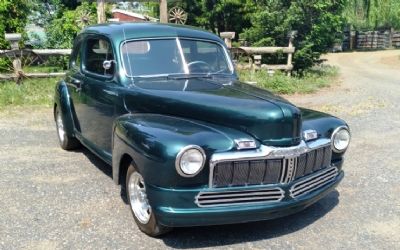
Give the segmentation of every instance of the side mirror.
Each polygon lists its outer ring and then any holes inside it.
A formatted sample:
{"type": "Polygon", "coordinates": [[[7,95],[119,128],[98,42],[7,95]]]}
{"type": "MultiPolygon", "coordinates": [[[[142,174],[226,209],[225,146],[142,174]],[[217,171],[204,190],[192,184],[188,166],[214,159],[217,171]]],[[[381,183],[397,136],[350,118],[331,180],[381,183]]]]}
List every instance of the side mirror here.
{"type": "Polygon", "coordinates": [[[106,71],[107,70],[111,69],[112,65],[114,62],[114,60],[106,60],[104,61],[103,62],[103,67],[106,71]]]}

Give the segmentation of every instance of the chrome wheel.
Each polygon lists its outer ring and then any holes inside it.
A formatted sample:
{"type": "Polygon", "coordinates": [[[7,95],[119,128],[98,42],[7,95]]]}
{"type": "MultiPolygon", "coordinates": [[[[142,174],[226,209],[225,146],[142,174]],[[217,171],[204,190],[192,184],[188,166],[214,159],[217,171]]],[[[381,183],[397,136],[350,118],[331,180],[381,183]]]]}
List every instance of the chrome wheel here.
{"type": "Polygon", "coordinates": [[[65,137],[65,132],[62,119],[61,114],[59,111],[57,111],[56,116],[56,121],[57,131],[60,141],[63,142],[65,137]]]}
{"type": "Polygon", "coordinates": [[[128,186],[128,195],[131,208],[136,218],[143,224],[147,224],[150,219],[152,211],[147,198],[144,181],[142,176],[138,172],[133,172],[129,179],[128,186]]]}

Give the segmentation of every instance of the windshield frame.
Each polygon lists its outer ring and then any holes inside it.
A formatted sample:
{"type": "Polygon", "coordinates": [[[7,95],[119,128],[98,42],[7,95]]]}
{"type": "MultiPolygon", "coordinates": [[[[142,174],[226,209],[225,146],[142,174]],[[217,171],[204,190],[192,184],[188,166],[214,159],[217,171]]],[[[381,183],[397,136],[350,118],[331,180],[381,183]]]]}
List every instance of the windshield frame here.
{"type": "MultiPolygon", "coordinates": [[[[176,36],[172,37],[159,37],[143,38],[127,39],[122,42],[119,47],[119,52],[121,63],[122,69],[126,77],[131,78],[146,78],[166,76],[175,75],[190,75],[192,74],[201,75],[201,73],[188,73],[188,65],[184,56],[183,50],[181,44],[181,39],[184,40],[200,41],[212,43],[217,45],[221,47],[224,53],[224,55],[228,65],[230,73],[223,73],[220,75],[234,76],[235,72],[234,66],[226,47],[221,43],[217,41],[208,39],[195,38],[191,37],[183,37],[176,36]],[[135,75],[129,75],[126,68],[123,52],[123,46],[127,43],[134,41],[147,41],[150,40],[176,40],[178,48],[180,52],[185,73],[171,73],[157,74],[135,75]]],[[[216,73],[205,73],[203,74],[208,76],[216,73]]]]}

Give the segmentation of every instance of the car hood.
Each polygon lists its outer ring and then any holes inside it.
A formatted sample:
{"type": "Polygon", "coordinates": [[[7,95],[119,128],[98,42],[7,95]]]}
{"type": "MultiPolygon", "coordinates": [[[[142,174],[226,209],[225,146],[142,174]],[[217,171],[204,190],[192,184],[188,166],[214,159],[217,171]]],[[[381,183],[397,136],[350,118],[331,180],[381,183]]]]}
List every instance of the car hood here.
{"type": "Polygon", "coordinates": [[[270,92],[235,80],[225,79],[218,80],[201,78],[193,79],[163,80],[148,79],[135,81],[126,93],[124,99],[126,107],[130,113],[154,113],[174,116],[213,123],[236,129],[245,132],[266,145],[279,146],[288,146],[297,145],[300,141],[301,119],[301,113],[299,109],[284,99],[275,95],[270,92]]]}

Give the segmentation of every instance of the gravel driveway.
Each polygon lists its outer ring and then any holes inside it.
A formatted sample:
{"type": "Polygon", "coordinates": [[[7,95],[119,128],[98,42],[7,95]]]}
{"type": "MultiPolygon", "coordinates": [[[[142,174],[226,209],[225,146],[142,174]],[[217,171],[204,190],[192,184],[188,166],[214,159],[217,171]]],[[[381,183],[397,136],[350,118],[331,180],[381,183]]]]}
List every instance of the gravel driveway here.
{"type": "Polygon", "coordinates": [[[150,238],[139,231],[131,217],[129,208],[120,197],[120,188],[112,182],[110,168],[86,150],[67,152],[59,149],[51,109],[35,108],[11,110],[0,114],[0,249],[137,249],[170,248],[231,248],[240,249],[257,248],[262,249],[269,248],[346,249],[350,248],[371,249],[400,249],[400,154],[399,150],[400,128],[400,51],[385,51],[381,52],[332,54],[327,56],[328,62],[340,66],[342,75],[340,84],[312,95],[287,97],[296,104],[332,113],[347,120],[351,126],[353,139],[345,164],[346,177],[337,190],[303,212],[284,218],[268,221],[235,225],[177,229],[160,239],[150,238]]]}

